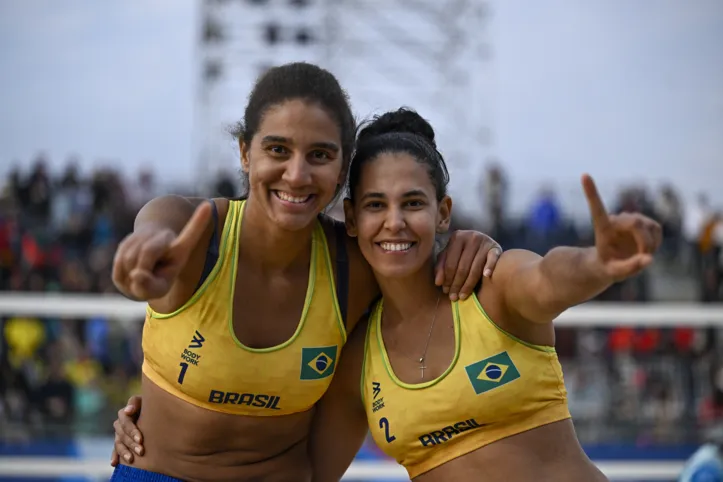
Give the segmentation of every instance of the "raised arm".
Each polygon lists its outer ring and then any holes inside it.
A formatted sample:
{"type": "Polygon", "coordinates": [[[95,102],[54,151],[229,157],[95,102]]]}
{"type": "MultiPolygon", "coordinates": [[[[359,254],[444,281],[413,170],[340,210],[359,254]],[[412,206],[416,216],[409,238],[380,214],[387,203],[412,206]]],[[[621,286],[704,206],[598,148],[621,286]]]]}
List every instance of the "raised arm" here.
{"type": "Polygon", "coordinates": [[[211,204],[197,199],[188,199],[178,196],[164,196],[151,200],[137,214],[133,232],[120,243],[114,259],[112,276],[114,284],[124,296],[139,301],[149,301],[152,308],[162,311],[170,311],[181,306],[190,297],[201,274],[206,251],[195,249],[203,241],[208,242],[212,234],[211,204]]]}
{"type": "Polygon", "coordinates": [[[367,322],[365,320],[358,323],[351,335],[342,353],[338,369],[327,392],[317,404],[310,436],[310,455],[313,473],[313,482],[338,482],[347,470],[363,443],[368,430],[365,411],[362,404],[360,382],[367,322]]]}
{"type": "Polygon", "coordinates": [[[651,264],[653,257],[661,242],[661,228],[658,223],[640,214],[608,215],[592,179],[586,175],[581,180],[590,211],[595,237],[595,246],[586,248],[562,247],[553,249],[543,257],[529,251],[519,250],[508,251],[501,258],[494,280],[503,298],[506,310],[512,314],[533,322],[546,323],[551,321],[568,308],[593,298],[614,283],[635,275],[651,264]]]}

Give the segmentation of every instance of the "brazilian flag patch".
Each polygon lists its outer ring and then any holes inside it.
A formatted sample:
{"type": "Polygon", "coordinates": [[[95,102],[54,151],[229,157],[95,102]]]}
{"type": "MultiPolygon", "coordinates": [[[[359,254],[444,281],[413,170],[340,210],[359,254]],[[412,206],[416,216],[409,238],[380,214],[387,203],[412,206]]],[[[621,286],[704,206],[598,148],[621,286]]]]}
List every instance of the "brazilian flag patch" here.
{"type": "Polygon", "coordinates": [[[300,380],[316,380],[325,378],[332,375],[334,372],[337,353],[337,345],[332,345],[334,346],[302,348],[300,380]]]}
{"type": "Polygon", "coordinates": [[[465,367],[467,375],[477,395],[481,394],[520,378],[520,374],[507,352],[503,352],[480,361],[476,362],[465,367]]]}

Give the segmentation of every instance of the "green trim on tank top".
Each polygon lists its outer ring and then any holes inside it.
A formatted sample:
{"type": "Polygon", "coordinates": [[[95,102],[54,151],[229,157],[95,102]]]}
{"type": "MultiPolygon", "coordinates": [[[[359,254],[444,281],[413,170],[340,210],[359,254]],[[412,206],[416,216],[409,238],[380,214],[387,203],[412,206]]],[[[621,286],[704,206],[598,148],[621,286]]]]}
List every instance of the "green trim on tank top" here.
{"type": "Polygon", "coordinates": [[[228,329],[233,340],[238,347],[253,353],[269,353],[278,351],[291,345],[299,336],[304,328],[311,303],[315,285],[317,256],[318,230],[322,229],[318,221],[316,225],[312,236],[311,257],[306,297],[300,320],[294,333],[290,338],[281,344],[265,348],[254,348],[244,345],[236,336],[233,325],[234,313],[233,309],[235,288],[238,268],[238,255],[240,247],[240,241],[243,217],[246,201],[243,199],[237,209],[239,213],[237,231],[237,237],[232,256],[233,264],[230,283],[228,329]]]}

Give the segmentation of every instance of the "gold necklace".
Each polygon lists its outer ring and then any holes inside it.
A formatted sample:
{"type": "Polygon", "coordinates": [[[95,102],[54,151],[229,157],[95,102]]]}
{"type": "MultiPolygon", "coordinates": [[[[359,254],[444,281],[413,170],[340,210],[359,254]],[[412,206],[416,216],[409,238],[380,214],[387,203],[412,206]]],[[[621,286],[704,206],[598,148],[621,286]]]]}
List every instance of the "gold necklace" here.
{"type": "Polygon", "coordinates": [[[434,314],[430,327],[424,350],[422,355],[418,361],[420,365],[421,377],[420,379],[423,380],[424,378],[424,370],[427,368],[424,363],[431,338],[431,336],[436,320],[438,309],[438,307],[441,295],[439,294],[436,302],[434,314]]]}

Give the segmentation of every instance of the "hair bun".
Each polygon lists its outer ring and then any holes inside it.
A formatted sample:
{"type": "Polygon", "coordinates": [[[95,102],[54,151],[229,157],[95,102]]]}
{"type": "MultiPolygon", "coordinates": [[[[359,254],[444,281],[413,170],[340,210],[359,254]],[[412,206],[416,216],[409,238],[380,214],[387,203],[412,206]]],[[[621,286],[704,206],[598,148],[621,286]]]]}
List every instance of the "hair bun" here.
{"type": "Polygon", "coordinates": [[[391,133],[405,133],[414,134],[422,137],[436,149],[435,133],[429,122],[419,115],[416,111],[402,107],[398,110],[387,112],[381,115],[376,116],[359,133],[358,140],[363,141],[378,136],[391,133]]]}

